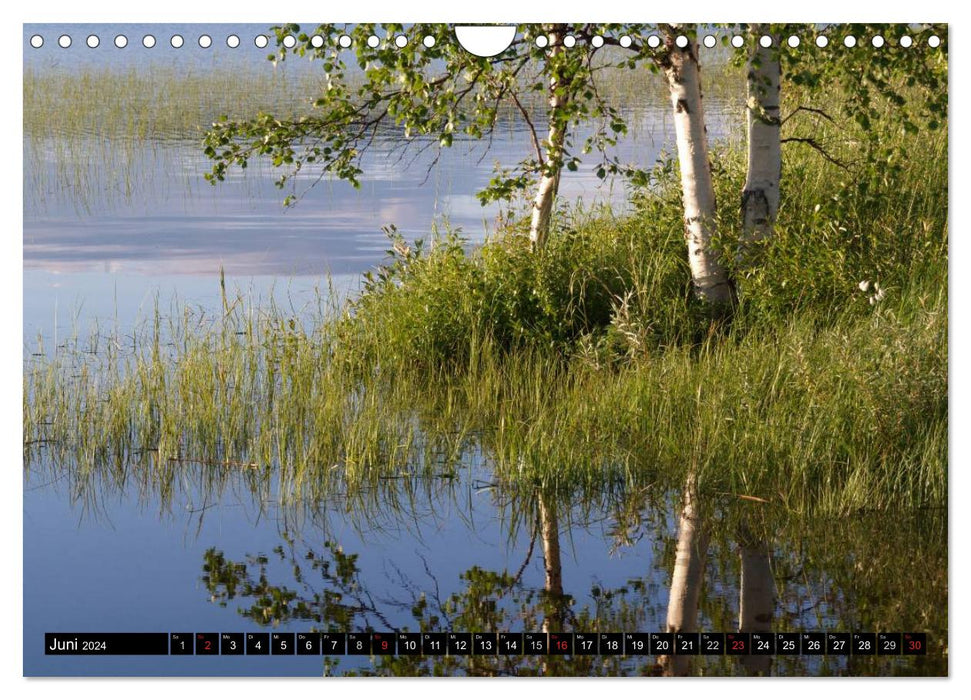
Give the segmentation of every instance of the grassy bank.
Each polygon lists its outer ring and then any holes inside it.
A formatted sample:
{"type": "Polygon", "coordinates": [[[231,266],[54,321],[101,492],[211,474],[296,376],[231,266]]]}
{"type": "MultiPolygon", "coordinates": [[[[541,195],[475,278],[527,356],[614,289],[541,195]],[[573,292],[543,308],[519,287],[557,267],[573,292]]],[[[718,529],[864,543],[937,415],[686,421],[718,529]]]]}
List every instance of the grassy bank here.
{"type": "Polygon", "coordinates": [[[657,166],[649,188],[631,194],[632,212],[619,218],[606,210],[559,213],[548,249],[531,255],[521,226],[513,225],[471,253],[458,235],[444,232],[421,244],[393,235],[387,263],[366,277],[361,295],[339,306],[322,299],[309,321],[272,305],[257,309],[229,296],[215,317],[199,311],[155,315],[132,340],[102,333],[74,339],[67,347],[27,358],[24,376],[24,417],[27,464],[45,455],[79,473],[179,470],[180,465],[279,472],[285,492],[296,498],[364,486],[389,476],[418,473],[447,476],[472,453],[480,450],[501,480],[585,491],[660,482],[676,487],[691,468],[704,490],[759,497],[796,512],[836,514],[864,509],[938,506],[947,502],[947,133],[906,134],[887,115],[877,150],[867,134],[842,124],[836,100],[832,123],[813,119],[789,127],[825,145],[832,161],[797,143],[786,147],[783,200],[776,235],[743,259],[736,258],[738,196],[745,175],[742,153],[726,150],[714,158],[721,241],[737,282],[739,305],[731,321],[712,322],[691,295],[682,234],[682,214],[676,169],[670,162],[657,166]]]}

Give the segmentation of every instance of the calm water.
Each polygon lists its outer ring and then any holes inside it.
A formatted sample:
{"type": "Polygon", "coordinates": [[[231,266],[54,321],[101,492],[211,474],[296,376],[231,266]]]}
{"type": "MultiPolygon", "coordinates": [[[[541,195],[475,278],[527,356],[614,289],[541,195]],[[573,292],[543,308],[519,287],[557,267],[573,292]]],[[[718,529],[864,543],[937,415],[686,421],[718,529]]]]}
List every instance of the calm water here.
{"type": "MultiPolygon", "coordinates": [[[[493,485],[481,455],[468,452],[455,479],[386,479],[372,492],[284,506],[273,478],[218,475],[183,464],[173,482],[142,477],[132,464],[123,484],[116,474],[79,482],[70,468],[42,468],[25,480],[25,674],[321,675],[325,667],[321,657],[45,657],[41,652],[44,631],[157,631],[224,632],[337,630],[540,631],[545,621],[559,619],[550,629],[616,631],[663,631],[679,527],[675,495],[643,490],[594,497],[548,496],[504,490],[493,485]],[[557,547],[564,599],[549,598],[543,563],[557,547]],[[520,579],[490,588],[490,574],[520,579]],[[484,613],[484,600],[494,600],[496,613],[484,613]],[[272,604],[274,593],[285,596],[288,605],[272,604]],[[544,540],[544,524],[557,535],[544,540]]],[[[736,517],[743,513],[753,524],[766,515],[761,506],[739,506],[719,495],[702,498],[709,536],[698,624],[703,631],[737,630],[741,589],[760,582],[741,578],[741,555],[762,550],[773,575],[762,583],[774,589],[773,628],[782,631],[866,631],[889,619],[916,626],[923,615],[922,629],[944,630],[947,587],[930,581],[909,596],[905,591],[918,568],[923,576],[946,559],[946,546],[927,547],[927,558],[912,558],[905,548],[911,536],[944,538],[944,521],[864,517],[835,525],[802,523],[774,532],[772,539],[739,539],[736,517]],[[913,606],[901,612],[900,595],[913,606]]],[[[774,657],[769,673],[946,673],[946,659],[934,655],[924,658],[774,657]]],[[[627,657],[599,674],[654,674],[655,657],[627,657]]],[[[708,674],[744,674],[743,661],[727,656],[695,659],[708,674]]],[[[347,657],[330,671],[384,672],[365,658],[347,657]]],[[[540,662],[528,656],[518,660],[518,673],[536,673],[540,662]]],[[[564,661],[559,672],[592,672],[564,661]]],[[[477,672],[461,662],[450,673],[477,672]]]]}
{"type": "MultiPolygon", "coordinates": [[[[489,457],[469,447],[455,478],[386,480],[368,494],[336,495],[324,502],[291,504],[271,476],[220,474],[186,465],[166,481],[136,461],[79,481],[77,465],[53,465],[41,448],[24,476],[24,674],[29,675],[319,675],[326,669],[320,657],[46,657],[41,653],[44,631],[265,631],[428,629],[467,631],[472,623],[518,631],[550,626],[579,631],[663,631],[677,540],[679,494],[632,489],[582,496],[508,492],[490,483],[489,457]],[[554,546],[560,553],[563,596],[551,596],[543,566],[554,546]],[[471,603],[482,597],[497,601],[493,618],[471,603]],[[289,602],[276,608],[261,598],[276,594],[289,602]],[[487,572],[512,577],[499,587],[487,572]]],[[[495,161],[513,165],[528,146],[526,131],[515,125],[498,136],[488,156],[472,143],[446,150],[435,168],[388,158],[393,142],[379,143],[366,160],[361,190],[340,182],[323,182],[284,212],[271,168],[256,166],[213,189],[201,178],[208,165],[197,142],[173,140],[119,144],[88,133],[25,140],[24,281],[24,344],[29,348],[98,323],[128,327],[148,315],[155,300],[219,308],[219,271],[244,292],[296,305],[329,276],[337,290],[353,291],[362,272],[380,263],[387,245],[382,227],[393,224],[408,237],[426,236],[433,226],[460,228],[474,245],[492,232],[499,208],[480,206],[473,193],[489,181],[495,161]],[[89,160],[66,163],[84,178],[65,177],[63,153],[67,142],[80,143],[89,160]]],[[[946,522],[934,514],[913,523],[884,518],[827,524],[792,522],[743,546],[732,523],[741,512],[737,503],[713,494],[707,504],[712,517],[699,620],[701,630],[730,631],[738,626],[741,555],[755,547],[771,565],[775,630],[934,631],[939,650],[947,619],[946,581],[929,583],[910,607],[915,579],[946,569],[946,522]]],[[[135,70],[149,74],[159,66],[187,71],[258,69],[268,63],[251,40],[264,26],[129,25],[124,28],[25,26],[25,68],[32,71],[135,70]],[[110,40],[121,31],[130,37],[129,47],[116,50],[110,40]],[[215,38],[212,49],[200,49],[194,39],[204,32],[215,38]],[[241,36],[242,47],[229,51],[223,42],[230,32],[241,36]],[[187,38],[183,49],[171,49],[167,38],[177,33],[187,38]],[[146,32],[159,38],[152,51],[139,45],[146,32]],[[83,45],[91,32],[102,36],[99,49],[83,45]],[[69,50],[55,45],[63,32],[74,38],[69,50]],[[26,44],[34,33],[45,36],[41,50],[26,44]]],[[[770,673],[946,673],[946,656],[921,659],[775,658],[770,673]]],[[[673,143],[664,103],[628,105],[633,134],[620,157],[648,164],[673,143]]],[[[566,204],[608,202],[622,208],[625,192],[621,182],[604,187],[590,172],[565,173],[560,191],[566,204]]],[[[653,673],[653,656],[596,668],[549,666],[527,659],[505,672],[653,673]]],[[[732,134],[741,116],[712,100],[712,137],[732,134]]],[[[729,658],[697,660],[708,673],[742,673],[741,661],[729,658]]],[[[375,669],[368,659],[344,659],[331,671],[411,672],[408,668],[375,669]]],[[[757,506],[740,509],[760,523],[766,516],[757,506]]],[[[460,664],[443,672],[483,672],[460,664]]],[[[296,62],[285,70],[311,70],[296,62]]]]}
{"type": "MultiPolygon", "coordinates": [[[[360,190],[340,181],[325,181],[306,192],[298,206],[284,211],[272,168],[254,162],[244,178],[237,170],[215,189],[202,179],[210,166],[197,141],[173,140],[120,143],[96,134],[60,134],[56,138],[25,138],[24,283],[24,338],[54,334],[55,319],[61,333],[95,319],[116,318],[125,325],[158,293],[163,300],[177,294],[187,302],[209,305],[218,300],[218,274],[223,268],[231,286],[268,295],[270,289],[308,290],[330,275],[339,289],[354,289],[358,274],[380,263],[388,246],[383,227],[393,225],[408,238],[427,237],[433,226],[457,228],[474,244],[494,230],[499,206],[481,206],[474,194],[488,183],[496,163],[511,167],[532,149],[523,123],[500,128],[488,154],[480,144],[467,142],[442,151],[438,164],[429,172],[430,156],[402,160],[390,154],[397,143],[392,137],[375,145],[366,157],[360,190]]],[[[262,25],[29,25],[24,28],[25,68],[33,74],[109,69],[151,75],[153,70],[175,70],[182,74],[211,70],[285,71],[281,77],[296,81],[318,69],[308,61],[289,61],[275,70],[250,38],[267,30],[262,25]],[[131,38],[126,49],[117,49],[109,40],[121,32],[131,38]],[[223,40],[233,32],[244,42],[236,49],[227,49],[223,40]],[[212,48],[202,50],[195,39],[205,33],[215,38],[212,48]],[[140,38],[150,32],[159,40],[153,49],[142,48],[140,38]],[[182,49],[171,48],[166,37],[178,34],[187,40],[182,49]],[[87,48],[83,39],[91,33],[102,37],[98,49],[87,48]],[[72,36],[72,47],[62,50],[56,42],[63,33],[72,36]],[[46,41],[40,49],[30,48],[29,37],[40,34],[46,41]]],[[[649,102],[626,107],[632,135],[617,152],[622,161],[651,165],[662,151],[671,152],[674,134],[666,102],[649,102]]],[[[591,164],[562,177],[561,199],[564,206],[609,202],[622,209],[627,194],[623,182],[601,183],[591,171],[591,164]]],[[[713,99],[710,104],[712,137],[717,140],[737,131],[741,112],[713,99]]],[[[213,118],[227,109],[213,96],[213,118]]],[[[309,185],[310,175],[297,181],[298,191],[309,185]]],[[[234,95],[225,95],[226,105],[234,104],[234,95]]]]}

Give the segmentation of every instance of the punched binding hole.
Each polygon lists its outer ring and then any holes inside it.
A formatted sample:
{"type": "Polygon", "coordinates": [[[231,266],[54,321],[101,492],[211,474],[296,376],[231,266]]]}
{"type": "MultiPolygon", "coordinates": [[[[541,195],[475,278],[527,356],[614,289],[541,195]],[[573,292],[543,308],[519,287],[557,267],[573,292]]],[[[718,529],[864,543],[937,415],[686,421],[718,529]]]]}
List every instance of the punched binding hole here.
{"type": "MultiPolygon", "coordinates": [[[[497,55],[506,50],[512,43],[516,35],[516,29],[515,25],[495,26],[473,26],[461,25],[454,28],[455,36],[462,48],[474,55],[482,57],[489,57],[497,55]]],[[[548,44],[548,37],[540,36],[535,39],[537,48],[545,48],[548,44]]]]}

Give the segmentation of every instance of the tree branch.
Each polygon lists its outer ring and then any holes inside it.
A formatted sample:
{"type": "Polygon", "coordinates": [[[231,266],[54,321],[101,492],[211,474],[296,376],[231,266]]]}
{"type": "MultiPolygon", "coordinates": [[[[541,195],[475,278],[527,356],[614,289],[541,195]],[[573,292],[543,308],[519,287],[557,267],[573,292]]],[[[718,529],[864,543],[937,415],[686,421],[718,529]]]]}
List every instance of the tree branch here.
{"type": "Polygon", "coordinates": [[[780,121],[780,125],[784,124],[791,118],[795,116],[798,112],[802,111],[814,114],[823,117],[831,123],[835,124],[835,120],[827,113],[822,109],[800,106],[780,121]]]}
{"type": "Polygon", "coordinates": [[[541,167],[545,165],[545,160],[535,127],[527,111],[520,101],[515,92],[511,90],[510,95],[525,121],[529,129],[532,141],[537,157],[537,159],[541,167]]]}
{"type": "Polygon", "coordinates": [[[850,166],[828,153],[823,146],[818,143],[815,139],[806,137],[788,137],[780,140],[782,144],[791,142],[804,144],[809,146],[821,154],[826,160],[839,167],[848,171],[850,166]]]}

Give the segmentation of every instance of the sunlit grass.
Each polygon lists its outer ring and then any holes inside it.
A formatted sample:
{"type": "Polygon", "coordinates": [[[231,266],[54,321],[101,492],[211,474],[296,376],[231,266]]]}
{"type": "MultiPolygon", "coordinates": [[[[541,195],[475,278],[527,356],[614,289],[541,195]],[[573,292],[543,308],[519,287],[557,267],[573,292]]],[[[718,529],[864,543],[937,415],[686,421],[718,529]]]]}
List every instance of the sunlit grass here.
{"type": "MultiPolygon", "coordinates": [[[[790,125],[823,144],[844,168],[797,144],[786,146],[782,202],[776,234],[744,264],[733,257],[744,163],[738,150],[719,150],[714,161],[722,238],[738,284],[740,306],[731,324],[712,323],[691,297],[682,237],[683,219],[674,165],[659,165],[650,189],[632,194],[631,214],[619,217],[608,210],[559,214],[547,251],[534,257],[516,226],[470,253],[456,237],[438,236],[423,247],[398,239],[399,255],[371,277],[361,296],[343,305],[320,302],[309,320],[275,305],[257,306],[226,297],[221,310],[157,313],[130,339],[108,330],[26,358],[24,376],[25,464],[47,459],[78,477],[136,473],[170,480],[184,467],[277,474],[284,498],[297,499],[372,486],[382,478],[421,475],[447,479],[476,450],[504,483],[591,491],[657,483],[673,489],[693,470],[703,490],[765,499],[793,513],[835,515],[870,509],[941,507],[947,498],[947,134],[897,134],[890,110],[879,124],[888,152],[912,156],[885,163],[862,158],[863,133],[835,120],[790,125]]],[[[105,106],[105,117],[130,133],[180,133],[192,125],[162,111],[146,123],[121,119],[129,108],[105,106]]]]}
{"type": "Polygon", "coordinates": [[[449,478],[471,448],[481,445],[500,480],[571,489],[659,481],[674,487],[690,468],[697,470],[702,488],[764,498],[799,512],[843,513],[866,508],[920,507],[946,503],[947,412],[945,295],[939,279],[921,280],[874,314],[860,318],[850,314],[822,326],[808,313],[781,326],[674,348],[613,371],[536,350],[504,353],[488,340],[479,341],[465,368],[457,372],[412,371],[392,358],[365,375],[342,355],[329,318],[316,319],[307,329],[274,309],[241,309],[209,322],[191,314],[150,323],[135,346],[119,349],[109,337],[95,353],[85,341],[59,351],[55,358],[31,357],[24,371],[24,418],[27,464],[44,454],[73,471],[172,469],[183,463],[261,472],[278,471],[283,493],[293,499],[366,484],[387,476],[421,474],[449,478]]]}

